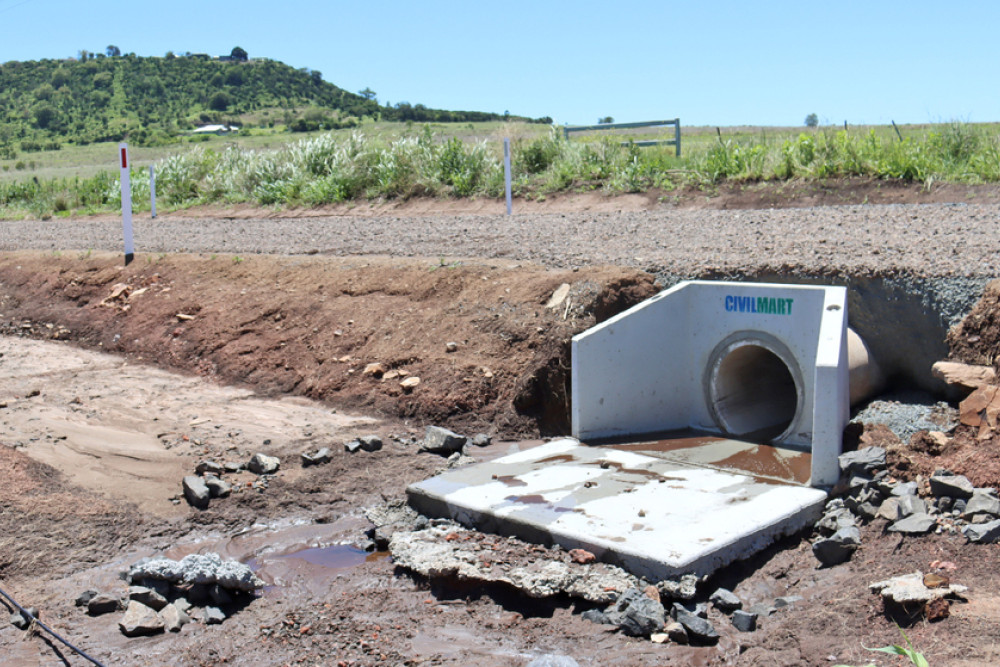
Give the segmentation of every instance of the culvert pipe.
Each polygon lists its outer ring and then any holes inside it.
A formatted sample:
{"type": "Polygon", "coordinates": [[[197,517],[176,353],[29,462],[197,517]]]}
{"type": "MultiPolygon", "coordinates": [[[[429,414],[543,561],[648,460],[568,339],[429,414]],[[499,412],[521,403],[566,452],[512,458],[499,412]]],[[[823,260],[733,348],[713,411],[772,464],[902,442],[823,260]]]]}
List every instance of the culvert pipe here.
{"type": "Polygon", "coordinates": [[[688,429],[811,450],[811,485],[828,487],[838,480],[843,430],[849,418],[850,404],[876,393],[882,383],[881,373],[863,340],[847,328],[845,287],[687,280],[572,338],[572,435],[584,441],[631,437],[688,429]]]}

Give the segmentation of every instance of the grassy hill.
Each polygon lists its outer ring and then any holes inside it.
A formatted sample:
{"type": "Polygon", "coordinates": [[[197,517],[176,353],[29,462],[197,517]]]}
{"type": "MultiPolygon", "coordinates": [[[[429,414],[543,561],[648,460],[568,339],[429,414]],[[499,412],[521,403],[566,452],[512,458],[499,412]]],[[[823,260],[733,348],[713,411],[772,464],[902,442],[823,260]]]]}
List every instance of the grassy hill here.
{"type": "Polygon", "coordinates": [[[204,123],[229,123],[234,125],[307,131],[351,127],[363,119],[429,122],[465,122],[499,120],[503,117],[492,113],[436,110],[404,103],[389,108],[324,81],[319,71],[295,68],[272,60],[224,61],[204,56],[137,57],[133,54],[114,57],[83,54],[79,59],[8,62],[0,66],[0,159],[13,159],[17,153],[56,149],[65,143],[81,144],[128,139],[133,145],[150,146],[172,144],[180,134],[204,123]]]}

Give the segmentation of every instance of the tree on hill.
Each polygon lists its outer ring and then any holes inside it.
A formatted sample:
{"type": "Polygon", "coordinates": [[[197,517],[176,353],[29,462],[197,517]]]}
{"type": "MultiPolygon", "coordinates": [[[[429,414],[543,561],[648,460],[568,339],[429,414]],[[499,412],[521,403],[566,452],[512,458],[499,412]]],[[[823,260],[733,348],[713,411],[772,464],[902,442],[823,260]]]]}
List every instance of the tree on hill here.
{"type": "Polygon", "coordinates": [[[375,99],[377,95],[376,91],[369,88],[371,87],[367,87],[359,92],[359,96],[360,94],[364,99],[369,100],[375,99]]]}
{"type": "Polygon", "coordinates": [[[232,50],[230,55],[232,59],[237,61],[244,62],[248,62],[248,55],[247,51],[240,47],[236,45],[232,50]]]}
{"type": "Polygon", "coordinates": [[[807,127],[814,128],[818,126],[818,117],[816,113],[811,113],[806,116],[805,120],[805,124],[807,127]]]}
{"type": "Polygon", "coordinates": [[[613,124],[615,119],[611,116],[604,116],[606,117],[599,118],[598,123],[599,124],[613,124]]]}
{"type": "Polygon", "coordinates": [[[108,45],[105,50],[107,57],[118,57],[122,54],[118,46],[112,45],[108,45]]]}

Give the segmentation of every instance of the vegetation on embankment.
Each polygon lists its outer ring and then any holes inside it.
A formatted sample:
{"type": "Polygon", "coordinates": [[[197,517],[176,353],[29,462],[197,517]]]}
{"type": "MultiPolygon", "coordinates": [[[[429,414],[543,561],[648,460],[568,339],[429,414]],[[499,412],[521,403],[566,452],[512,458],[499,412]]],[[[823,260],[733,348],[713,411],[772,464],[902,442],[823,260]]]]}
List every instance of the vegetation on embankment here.
{"type": "MultiPolygon", "coordinates": [[[[396,133],[352,131],[322,133],[269,150],[222,142],[182,149],[156,161],[158,203],[166,208],[217,203],[248,203],[279,206],[310,206],[347,201],[420,196],[457,197],[501,197],[503,192],[502,134],[508,128],[516,135],[512,144],[513,189],[516,195],[532,197],[551,193],[601,190],[611,193],[668,191],[687,185],[709,190],[725,182],[757,182],[862,177],[929,184],[934,182],[993,183],[1000,181],[1000,136],[995,127],[955,123],[907,130],[902,138],[886,128],[826,129],[765,134],[754,132],[728,137],[705,131],[686,137],[683,157],[676,158],[672,147],[639,148],[608,135],[566,142],[556,127],[543,134],[525,124],[494,124],[490,136],[443,136],[425,125],[396,133]]],[[[117,172],[101,171],[90,177],[58,178],[0,178],[0,215],[7,217],[36,217],[116,209],[120,200],[117,172]]],[[[148,207],[150,181],[137,169],[132,179],[132,198],[136,208],[148,207]]]]}

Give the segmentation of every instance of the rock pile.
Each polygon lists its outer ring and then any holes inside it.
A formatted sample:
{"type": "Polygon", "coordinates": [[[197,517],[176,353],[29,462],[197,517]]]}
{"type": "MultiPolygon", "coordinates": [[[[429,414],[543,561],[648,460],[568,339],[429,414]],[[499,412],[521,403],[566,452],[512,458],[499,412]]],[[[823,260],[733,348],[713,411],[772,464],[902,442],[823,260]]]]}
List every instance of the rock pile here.
{"type": "Polygon", "coordinates": [[[226,618],[251,602],[255,591],[265,585],[245,564],[223,560],[217,553],[189,555],[179,561],[162,558],[143,559],[134,565],[124,576],[131,585],[125,599],[108,594],[86,591],[76,599],[77,606],[86,607],[88,615],[97,616],[125,609],[118,627],[126,637],[146,636],[166,632],[179,632],[184,625],[195,620],[208,625],[222,623],[226,618]]]}
{"type": "Polygon", "coordinates": [[[257,452],[246,464],[233,462],[219,463],[213,460],[200,461],[196,467],[194,475],[185,476],[182,481],[183,496],[190,505],[198,509],[207,509],[212,498],[225,498],[235,490],[242,490],[242,486],[235,486],[222,477],[227,474],[236,474],[242,471],[248,471],[257,475],[257,479],[249,483],[249,488],[263,493],[280,467],[280,459],[257,452]]]}

